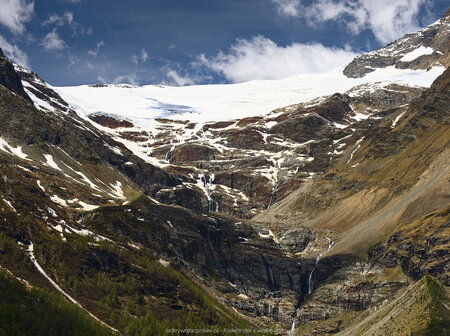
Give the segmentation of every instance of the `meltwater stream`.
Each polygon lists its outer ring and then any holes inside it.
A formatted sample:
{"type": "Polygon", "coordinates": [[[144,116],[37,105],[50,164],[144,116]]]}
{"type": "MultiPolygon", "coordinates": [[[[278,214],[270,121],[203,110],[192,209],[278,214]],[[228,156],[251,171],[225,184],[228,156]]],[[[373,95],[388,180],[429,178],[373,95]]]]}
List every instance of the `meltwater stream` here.
{"type": "MultiPolygon", "coordinates": [[[[314,272],[319,262],[324,254],[331,250],[335,243],[329,238],[327,237],[328,244],[327,249],[323,251],[317,256],[315,264],[310,273],[308,279],[308,294],[311,294],[313,289],[313,285],[312,278],[314,272]]],[[[297,325],[296,324],[296,320],[297,312],[299,308],[298,307],[294,314],[294,317],[292,323],[291,328],[288,334],[293,336],[293,331],[294,331],[297,325]]]]}
{"type": "Polygon", "coordinates": [[[216,212],[219,210],[219,206],[218,202],[214,200],[211,196],[213,188],[214,177],[215,178],[214,174],[210,174],[208,178],[207,178],[205,174],[198,174],[198,178],[197,182],[200,187],[204,192],[207,198],[208,202],[208,212],[216,212]]]}
{"type": "Polygon", "coordinates": [[[328,242],[328,246],[327,250],[322,252],[317,256],[315,265],[314,266],[309,275],[308,282],[308,294],[311,294],[313,289],[312,278],[313,273],[317,266],[322,256],[327,252],[333,247],[334,243],[330,238],[327,238],[328,242]]]}

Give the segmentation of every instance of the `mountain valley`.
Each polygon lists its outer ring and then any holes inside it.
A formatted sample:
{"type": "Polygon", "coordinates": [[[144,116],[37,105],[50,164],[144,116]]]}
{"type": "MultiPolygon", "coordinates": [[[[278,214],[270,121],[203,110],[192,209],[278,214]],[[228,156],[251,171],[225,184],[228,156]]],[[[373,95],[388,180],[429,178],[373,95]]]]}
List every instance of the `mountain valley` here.
{"type": "Polygon", "coordinates": [[[450,209],[449,204],[450,10],[441,20],[380,49],[357,57],[341,71],[295,76],[283,80],[185,87],[120,85],[50,86],[34,72],[10,62],[0,51],[0,293],[0,335],[61,335],[61,321],[69,321],[72,335],[139,335],[192,334],[189,329],[207,330],[201,334],[243,335],[450,335],[450,209]],[[58,316],[53,321],[43,310],[58,316]]]}

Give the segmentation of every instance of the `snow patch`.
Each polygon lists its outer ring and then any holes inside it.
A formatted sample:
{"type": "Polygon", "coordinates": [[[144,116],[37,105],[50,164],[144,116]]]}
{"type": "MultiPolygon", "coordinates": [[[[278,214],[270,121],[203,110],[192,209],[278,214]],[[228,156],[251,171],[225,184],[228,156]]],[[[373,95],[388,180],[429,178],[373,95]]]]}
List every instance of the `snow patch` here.
{"type": "Polygon", "coordinates": [[[167,267],[170,265],[170,262],[168,261],[163,260],[165,259],[160,258],[158,261],[162,266],[167,267]]]}
{"type": "Polygon", "coordinates": [[[57,195],[56,194],[52,196],[50,196],[50,198],[52,201],[53,202],[60,205],[64,207],[67,207],[68,205],[66,201],[67,200],[65,200],[61,198],[57,195]]]}
{"type": "Polygon", "coordinates": [[[433,53],[434,51],[434,49],[430,47],[428,47],[420,46],[420,47],[404,55],[400,60],[400,61],[405,62],[409,62],[414,60],[421,56],[425,55],[429,55],[433,53]]]}
{"type": "Polygon", "coordinates": [[[271,230],[268,230],[268,234],[266,234],[258,233],[259,237],[263,238],[267,238],[272,239],[275,243],[279,244],[280,242],[278,238],[276,236],[271,230]]]}
{"type": "Polygon", "coordinates": [[[395,118],[392,123],[391,128],[394,128],[403,115],[407,112],[405,111],[404,111],[395,118]]]}
{"type": "Polygon", "coordinates": [[[36,182],[39,188],[44,192],[46,192],[45,188],[43,187],[40,181],[41,180],[36,180],[36,182]]]}
{"type": "Polygon", "coordinates": [[[16,209],[14,208],[11,202],[3,198],[2,198],[5,203],[15,212],[17,213],[16,209]]]}
{"type": "Polygon", "coordinates": [[[46,160],[46,164],[50,167],[55,169],[61,171],[61,169],[56,163],[54,160],[53,156],[49,154],[44,154],[44,156],[46,160]]]}
{"type": "Polygon", "coordinates": [[[352,160],[355,153],[361,146],[361,144],[360,144],[363,140],[365,138],[363,135],[363,137],[359,139],[356,143],[356,147],[357,146],[355,150],[351,153],[349,160],[348,159],[347,164],[352,160]]]}
{"type": "Polygon", "coordinates": [[[81,206],[83,211],[91,211],[98,208],[99,206],[86,203],[82,201],[78,201],[78,204],[81,206]]]}
{"type": "Polygon", "coordinates": [[[122,183],[118,181],[113,185],[111,184],[113,192],[113,196],[121,200],[124,200],[125,198],[123,189],[122,184],[122,183]]]}
{"type": "Polygon", "coordinates": [[[99,191],[101,191],[98,186],[91,181],[85,174],[79,171],[76,171],[76,175],[77,173],[83,180],[86,183],[93,189],[99,191]]]}
{"type": "Polygon", "coordinates": [[[17,147],[14,147],[8,144],[5,139],[0,138],[0,150],[16,156],[22,159],[29,160],[27,155],[24,152],[23,154],[22,148],[21,146],[17,147]]]}

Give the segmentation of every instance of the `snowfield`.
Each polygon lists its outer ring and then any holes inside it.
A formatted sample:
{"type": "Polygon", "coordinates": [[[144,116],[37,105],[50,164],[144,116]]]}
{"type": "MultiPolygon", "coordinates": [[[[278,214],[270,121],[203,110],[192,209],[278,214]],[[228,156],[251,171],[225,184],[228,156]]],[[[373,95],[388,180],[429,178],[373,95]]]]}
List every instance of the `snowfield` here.
{"type": "Polygon", "coordinates": [[[435,51],[433,48],[421,46],[422,47],[417,48],[403,56],[400,60],[400,61],[405,62],[409,62],[414,60],[421,56],[425,55],[429,55],[434,53],[435,51]]]}
{"type": "Polygon", "coordinates": [[[204,85],[198,85],[178,87],[154,85],[136,86],[123,84],[119,85],[63,87],[52,87],[81,115],[86,116],[93,113],[105,113],[114,115],[131,121],[137,126],[151,130],[155,124],[154,119],[163,118],[178,120],[188,120],[199,123],[237,119],[253,116],[265,115],[275,109],[289,105],[308,101],[318,97],[332,94],[337,92],[342,93],[357,85],[381,82],[386,84],[395,83],[417,86],[429,87],[434,80],[446,69],[442,67],[435,67],[429,71],[421,70],[397,69],[392,67],[376,70],[362,78],[347,78],[340,69],[326,73],[297,75],[279,80],[258,80],[236,84],[204,85]]]}

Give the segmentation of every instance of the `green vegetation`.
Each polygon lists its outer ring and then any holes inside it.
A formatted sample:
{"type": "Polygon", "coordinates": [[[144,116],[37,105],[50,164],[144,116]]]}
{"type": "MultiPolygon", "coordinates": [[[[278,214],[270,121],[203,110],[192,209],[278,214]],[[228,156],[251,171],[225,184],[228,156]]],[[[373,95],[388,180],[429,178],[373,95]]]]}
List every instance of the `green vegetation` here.
{"type": "Polygon", "coordinates": [[[380,336],[439,336],[450,335],[450,312],[449,308],[450,302],[447,289],[432,277],[428,275],[417,282],[399,292],[396,298],[388,303],[383,305],[375,311],[370,313],[367,311],[354,319],[352,325],[347,329],[342,332],[342,336],[363,336],[367,335],[380,336]]]}
{"type": "MultiPolygon", "coordinates": [[[[115,244],[105,241],[96,242],[93,238],[74,234],[66,234],[67,243],[47,231],[37,230],[33,233],[36,257],[49,276],[56,280],[59,285],[91,312],[107,323],[117,328],[126,335],[167,335],[166,329],[211,329],[218,330],[234,328],[245,329],[253,327],[250,323],[212,297],[207,291],[187,277],[177,265],[161,265],[148,250],[124,249],[115,244]]],[[[17,309],[7,305],[2,311],[9,312],[2,321],[11,321],[12,328],[17,328],[16,324],[24,327],[16,332],[12,329],[5,329],[6,335],[28,335],[34,324],[22,323],[21,316],[28,321],[39,309],[43,312],[41,327],[43,331],[49,329],[48,335],[67,335],[59,332],[60,328],[59,320],[55,320],[55,325],[51,325],[53,315],[61,316],[61,321],[69,320],[68,325],[79,322],[83,316],[88,322],[91,318],[84,312],[64,299],[61,295],[51,294],[47,291],[35,289],[28,293],[22,284],[17,283],[19,290],[14,296],[33,302],[29,297],[38,297],[36,301],[41,302],[45,297],[55,309],[28,304],[25,312],[13,313],[17,309]],[[59,314],[55,311],[69,307],[72,315],[78,314],[75,319],[66,318],[64,309],[59,314]]],[[[10,238],[0,231],[0,253],[0,263],[39,287],[50,287],[48,281],[39,275],[24,251],[10,238]],[[13,265],[7,262],[7,255],[21,261],[25,268],[13,265]]],[[[103,329],[87,331],[81,321],[80,327],[68,335],[103,335],[103,329]]],[[[1,304],[6,305],[10,301],[0,293],[1,304]]],[[[22,301],[10,299],[20,307],[22,301]]],[[[214,331],[214,335],[226,335],[223,333],[214,331]]],[[[12,287],[12,282],[8,280],[8,285],[12,287]]],[[[41,321],[40,316],[35,321],[41,321]]]]}
{"type": "Polygon", "coordinates": [[[63,335],[72,336],[77,336],[96,335],[101,336],[112,335],[112,332],[107,329],[91,318],[83,311],[60,296],[41,289],[33,288],[29,290],[19,281],[8,278],[2,273],[0,273],[0,336],[25,336],[29,335],[36,336],[59,336],[63,335]]]}
{"type": "MultiPolygon", "coordinates": [[[[78,300],[93,313],[106,322],[120,329],[124,334],[136,336],[153,335],[167,335],[166,329],[212,329],[217,330],[237,328],[242,329],[252,328],[251,324],[217,301],[204,289],[192,281],[177,266],[164,266],[147,255],[143,254],[137,256],[132,252],[103,243],[93,248],[90,238],[79,236],[68,237],[73,246],[59,242],[44,234],[40,238],[47,238],[37,246],[36,255],[46,254],[47,263],[42,265],[51,277],[58,279],[58,284],[78,300]],[[99,256],[111,263],[110,268],[92,269],[98,267],[93,259],[99,256]],[[124,264],[134,264],[137,268],[130,268],[124,264]]],[[[28,290],[20,283],[2,276],[0,280],[0,336],[18,335],[22,336],[31,335],[108,335],[112,333],[100,325],[80,309],[66,300],[60,295],[46,290],[35,288],[28,290]]],[[[44,286],[50,285],[45,280],[34,275],[26,277],[44,286]]],[[[1,234],[4,247],[9,244],[10,239],[1,234]]],[[[214,336],[227,334],[215,331],[214,336]]]]}
{"type": "Polygon", "coordinates": [[[425,336],[429,336],[450,335],[450,312],[449,308],[450,304],[450,300],[446,288],[439,283],[431,276],[427,275],[426,278],[427,287],[431,297],[430,308],[430,322],[425,336]]]}

